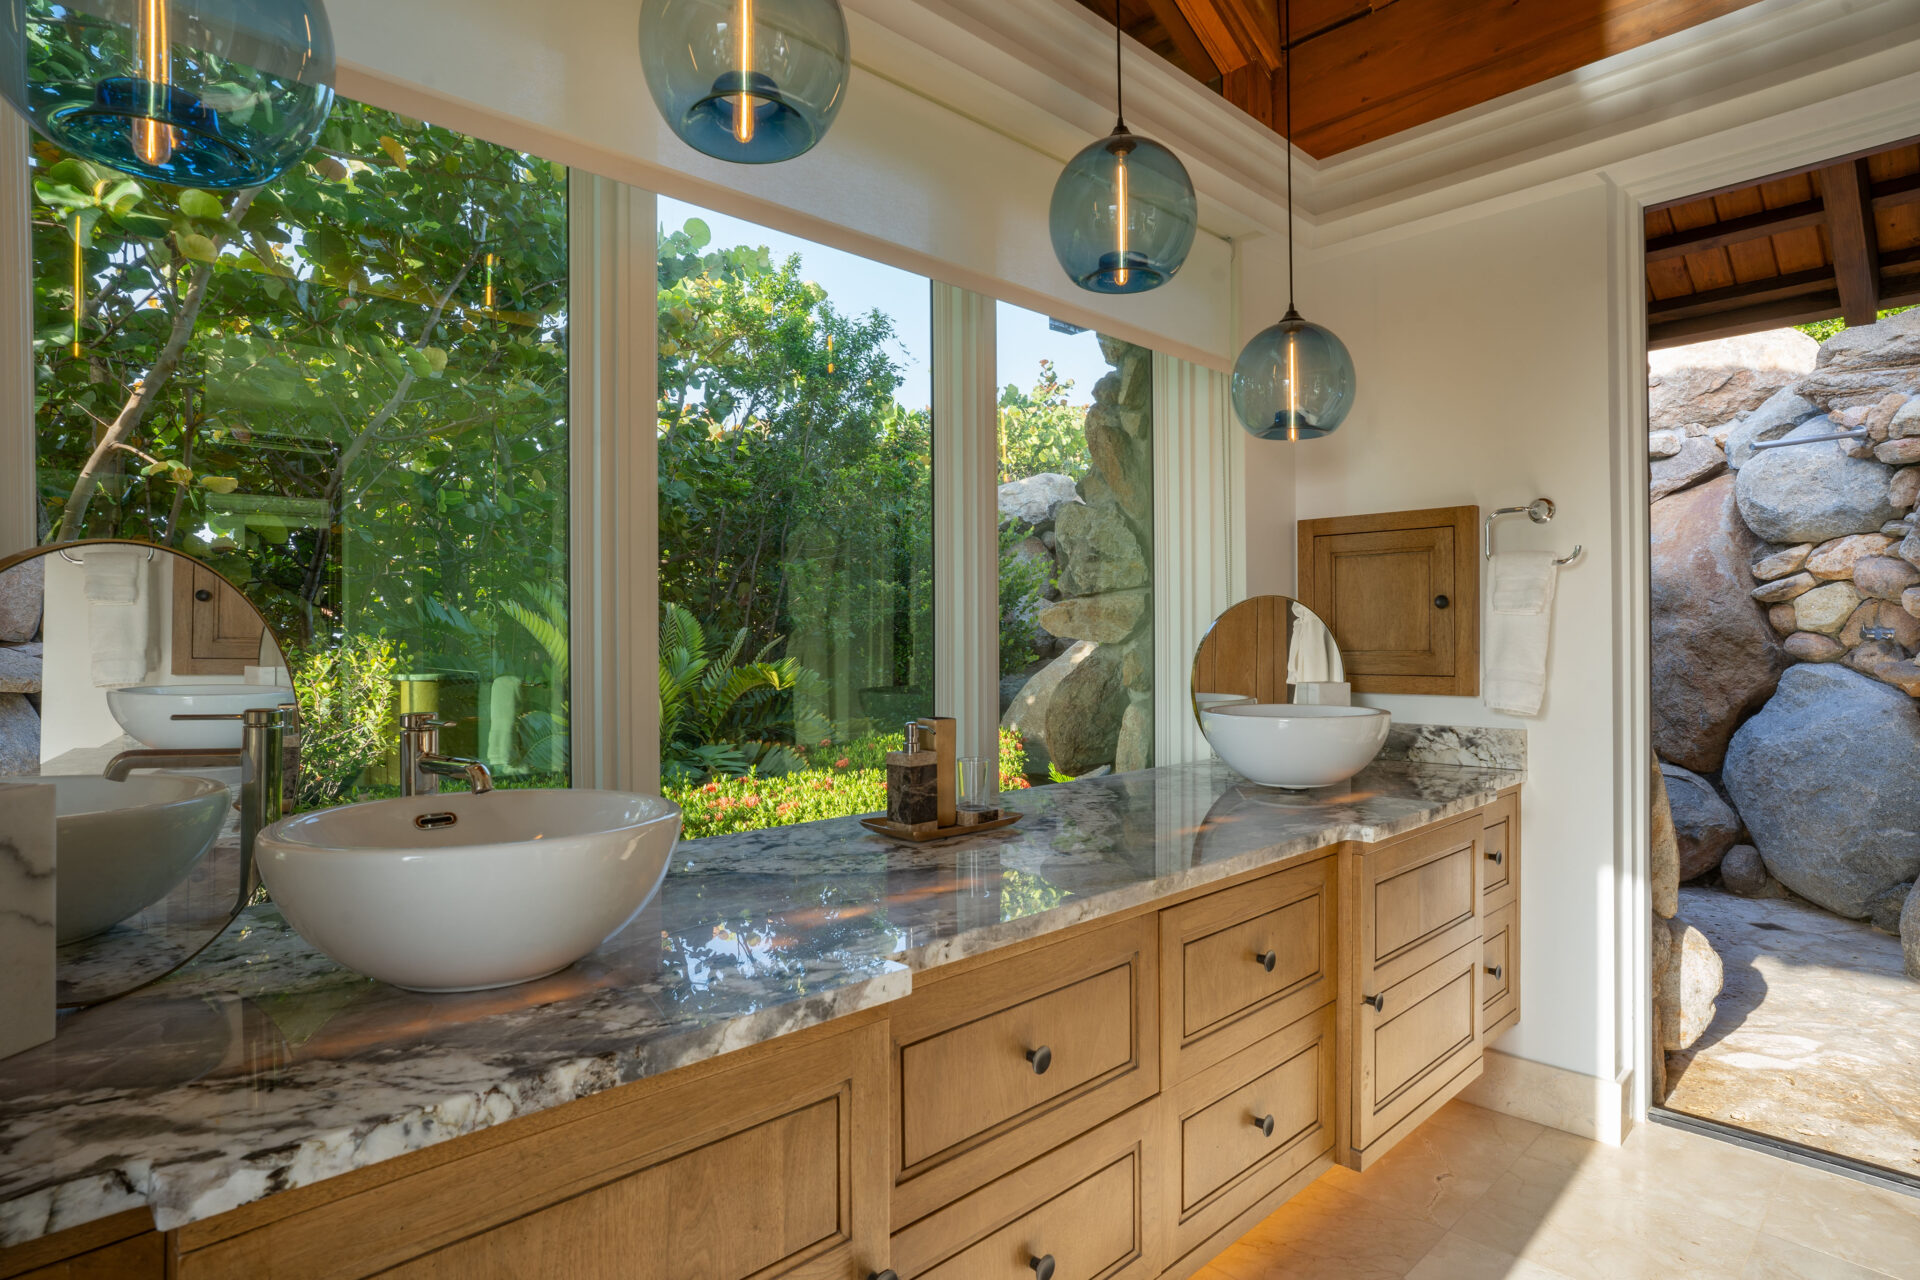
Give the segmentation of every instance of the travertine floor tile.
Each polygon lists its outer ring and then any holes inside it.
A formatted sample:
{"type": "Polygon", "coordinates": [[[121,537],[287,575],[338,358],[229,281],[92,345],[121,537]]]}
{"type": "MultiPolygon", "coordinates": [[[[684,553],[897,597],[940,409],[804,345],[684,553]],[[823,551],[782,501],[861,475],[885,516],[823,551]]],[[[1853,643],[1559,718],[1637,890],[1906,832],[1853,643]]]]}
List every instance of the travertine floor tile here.
{"type": "Polygon", "coordinates": [[[1405,1210],[1419,1219],[1449,1228],[1539,1136],[1542,1130],[1522,1120],[1517,1128],[1509,1117],[1456,1103],[1419,1128],[1363,1174],[1336,1167],[1321,1180],[1371,1201],[1405,1210]],[[1478,1114],[1462,1116],[1455,1108],[1478,1114]]]}
{"type": "Polygon", "coordinates": [[[1764,1234],[1757,1238],[1743,1280],[1886,1280],[1886,1273],[1867,1269],[1781,1238],[1764,1234]]]}
{"type": "Polygon", "coordinates": [[[1886,1191],[1836,1175],[1782,1161],[1784,1172],[1772,1191],[1764,1226],[1764,1232],[1902,1280],[1920,1280],[1920,1199],[1886,1191]]]}
{"type": "Polygon", "coordinates": [[[1562,1273],[1480,1244],[1456,1232],[1449,1232],[1407,1276],[1405,1280],[1492,1280],[1495,1276],[1507,1280],[1567,1280],[1562,1273]]]}

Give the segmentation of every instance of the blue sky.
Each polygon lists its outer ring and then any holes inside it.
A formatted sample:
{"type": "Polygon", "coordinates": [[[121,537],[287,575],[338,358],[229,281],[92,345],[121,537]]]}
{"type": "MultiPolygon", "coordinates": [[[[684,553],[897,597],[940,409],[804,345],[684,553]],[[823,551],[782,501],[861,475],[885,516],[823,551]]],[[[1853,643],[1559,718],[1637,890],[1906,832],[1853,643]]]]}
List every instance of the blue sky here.
{"type": "MultiPolygon", "coordinates": [[[[929,282],[926,278],[736,218],[662,196],[659,200],[659,221],[668,229],[677,229],[694,216],[708,223],[716,246],[767,245],[777,260],[798,253],[804,277],[824,287],[837,311],[858,315],[876,309],[892,318],[896,332],[892,353],[906,376],[895,397],[908,408],[924,408],[930,401],[931,303],[929,282]]],[[[1041,357],[1053,359],[1062,377],[1076,383],[1071,397],[1076,404],[1090,401],[1093,383],[1108,370],[1093,333],[1067,335],[1051,331],[1047,316],[1003,302],[997,304],[997,383],[1032,387],[1041,357]]]]}

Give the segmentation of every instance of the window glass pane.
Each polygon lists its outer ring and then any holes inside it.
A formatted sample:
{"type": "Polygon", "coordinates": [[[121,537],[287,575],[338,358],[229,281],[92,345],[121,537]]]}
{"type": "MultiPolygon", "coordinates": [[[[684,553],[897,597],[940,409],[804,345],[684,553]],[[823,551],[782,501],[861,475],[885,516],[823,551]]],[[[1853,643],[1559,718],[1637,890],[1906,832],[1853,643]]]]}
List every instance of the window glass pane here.
{"type": "Polygon", "coordinates": [[[1153,760],[1153,580],[1152,362],[1149,350],[1002,302],[997,309],[1000,452],[1000,573],[1002,708],[1025,748],[1029,776],[1038,780],[1151,767],[1153,760]]]}
{"type": "Polygon", "coordinates": [[[883,809],[885,750],[898,749],[903,722],[932,708],[931,290],[928,279],[664,198],[659,239],[659,440],[662,627],[662,761],[669,795],[684,805],[690,837],[883,809]]]}
{"type": "Polygon", "coordinates": [[[39,517],[43,536],[146,538],[203,555],[244,588],[279,632],[352,690],[309,718],[305,803],[396,789],[391,715],[398,709],[433,709],[454,726],[442,732],[442,751],[486,760],[504,785],[568,780],[567,172],[562,166],[341,98],[309,159],[260,192],[219,195],[147,184],[83,164],[36,138],[33,151],[39,517]]]}

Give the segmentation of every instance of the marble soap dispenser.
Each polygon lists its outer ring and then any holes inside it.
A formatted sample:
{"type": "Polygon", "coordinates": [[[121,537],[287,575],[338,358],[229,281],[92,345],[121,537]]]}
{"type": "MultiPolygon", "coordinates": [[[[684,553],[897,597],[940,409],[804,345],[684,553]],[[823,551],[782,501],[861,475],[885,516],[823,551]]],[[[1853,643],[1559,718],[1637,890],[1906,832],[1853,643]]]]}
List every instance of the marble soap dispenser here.
{"type": "Polygon", "coordinates": [[[0,975],[0,1059],[52,1039],[55,1031],[56,966],[55,951],[55,790],[51,785],[0,784],[0,908],[0,975]]]}
{"type": "Polygon", "coordinates": [[[922,748],[920,723],[908,722],[905,727],[904,750],[886,756],[887,816],[893,822],[909,827],[935,824],[938,816],[938,757],[934,751],[922,748]]]}

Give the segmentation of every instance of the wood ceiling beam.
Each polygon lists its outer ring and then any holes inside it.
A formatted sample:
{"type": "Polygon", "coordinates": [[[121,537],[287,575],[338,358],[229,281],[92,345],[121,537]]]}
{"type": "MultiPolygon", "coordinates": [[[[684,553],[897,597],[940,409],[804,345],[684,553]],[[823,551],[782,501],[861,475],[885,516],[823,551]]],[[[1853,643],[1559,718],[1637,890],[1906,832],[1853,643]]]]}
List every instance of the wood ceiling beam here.
{"type": "Polygon", "coordinates": [[[1175,0],[1176,5],[1203,46],[1210,60],[1223,76],[1252,62],[1252,50],[1243,43],[1240,34],[1212,0],[1175,0]]]}
{"type": "Polygon", "coordinates": [[[1830,288],[1823,292],[1660,324],[1650,324],[1648,347],[1655,349],[1741,335],[1826,319],[1838,313],[1838,294],[1830,288]]]}
{"type": "Polygon", "coordinates": [[[1912,203],[1920,203],[1920,174],[1913,174],[1876,184],[1873,189],[1872,203],[1875,211],[1912,203]]]}
{"type": "Polygon", "coordinates": [[[1826,208],[1831,251],[1843,317],[1849,325],[1873,324],[1880,308],[1880,274],[1870,178],[1864,159],[1830,166],[1818,171],[1818,182],[1826,208]]]}
{"type": "Polygon", "coordinates": [[[1764,211],[1648,240],[1646,246],[1648,262],[1664,261],[1794,230],[1822,224],[1826,219],[1825,207],[1820,201],[1812,201],[1764,211]]]}
{"type": "Polygon", "coordinates": [[[1681,319],[1732,312],[1757,304],[1777,301],[1835,288],[1835,274],[1827,268],[1819,268],[1652,302],[1648,306],[1648,322],[1662,324],[1681,319]]]}
{"type": "Polygon", "coordinates": [[[1177,0],[1147,0],[1147,6],[1166,33],[1191,74],[1203,81],[1211,81],[1221,76],[1222,71],[1177,0]]]}

